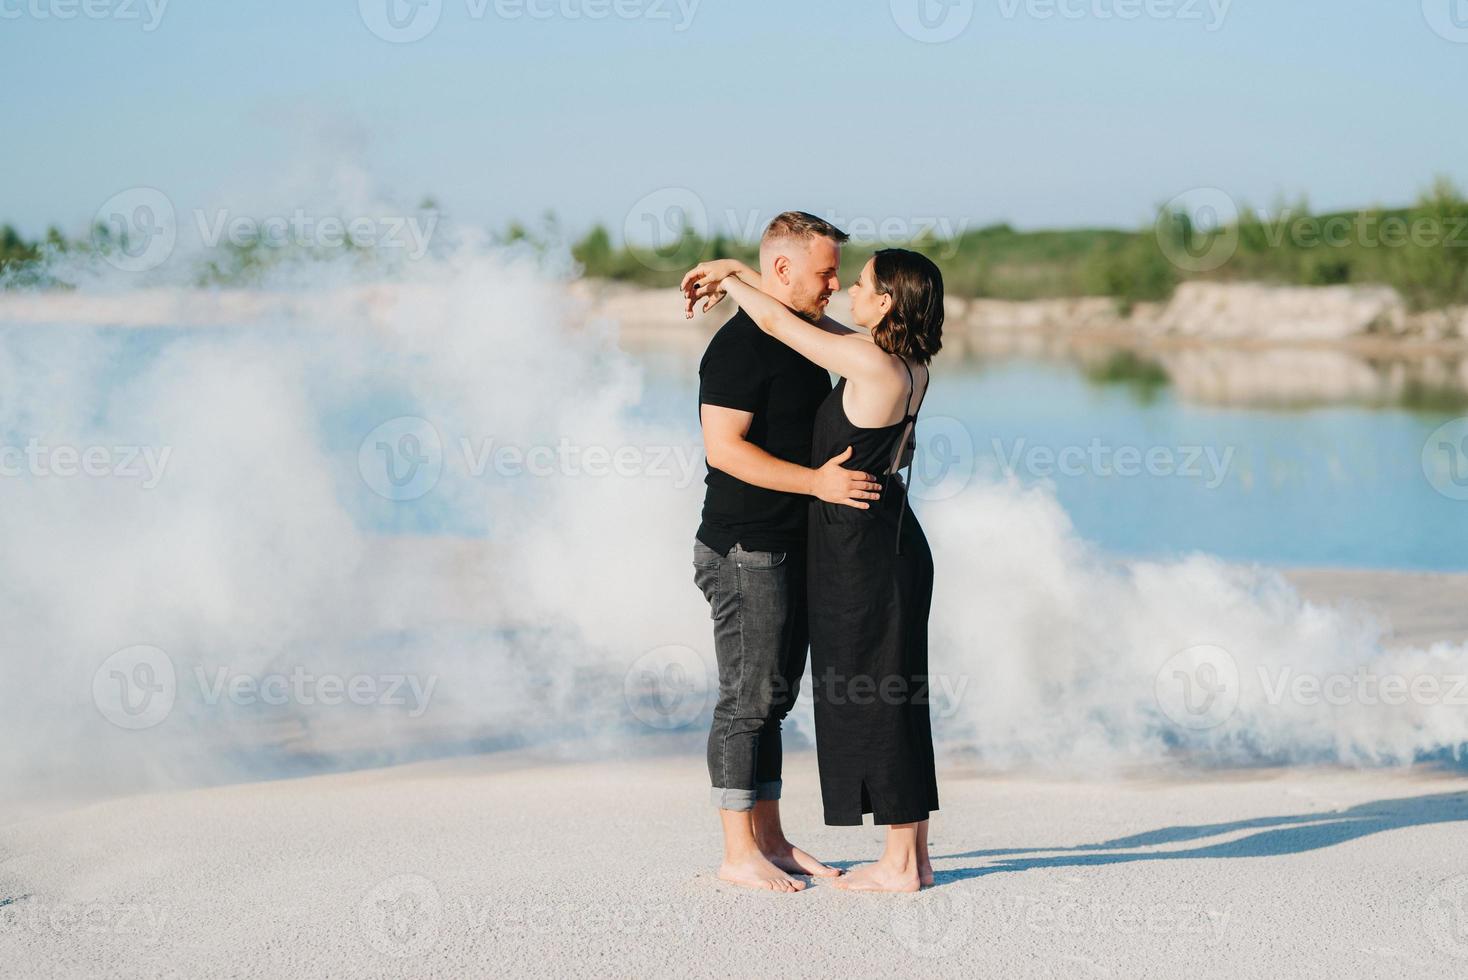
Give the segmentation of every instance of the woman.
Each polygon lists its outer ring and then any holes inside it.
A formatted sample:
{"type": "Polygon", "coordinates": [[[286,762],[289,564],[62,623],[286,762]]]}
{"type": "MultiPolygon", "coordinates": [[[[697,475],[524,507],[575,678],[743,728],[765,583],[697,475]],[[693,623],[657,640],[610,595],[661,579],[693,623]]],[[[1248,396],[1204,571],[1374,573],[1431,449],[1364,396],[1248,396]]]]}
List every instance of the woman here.
{"type": "Polygon", "coordinates": [[[704,297],[706,311],[727,293],[762,330],[842,378],[816,415],[812,464],[818,465],[852,447],[846,468],[882,474],[883,493],[867,510],[813,501],[810,506],[809,575],[811,653],[818,755],[826,824],[861,826],[865,812],[889,828],[882,858],[833,881],[837,887],[865,891],[914,891],[933,880],[927,844],[929,815],[938,805],[928,701],[927,624],[933,585],[933,562],[923,530],[908,510],[907,489],[897,471],[910,462],[913,426],[928,385],[928,364],[940,348],[944,315],[942,274],[928,258],[909,250],[879,250],[849,290],[855,331],[826,318],[813,325],[761,291],[759,275],[741,263],[725,260],[700,264],[683,279],[689,303],[704,297]]]}

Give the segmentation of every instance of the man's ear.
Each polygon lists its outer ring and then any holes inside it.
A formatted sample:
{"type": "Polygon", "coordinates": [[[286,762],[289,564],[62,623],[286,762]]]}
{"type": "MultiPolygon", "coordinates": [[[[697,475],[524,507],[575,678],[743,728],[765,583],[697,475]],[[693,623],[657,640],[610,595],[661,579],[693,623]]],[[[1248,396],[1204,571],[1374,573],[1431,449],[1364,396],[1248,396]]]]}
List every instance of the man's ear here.
{"type": "Polygon", "coordinates": [[[777,255],[771,265],[771,271],[779,280],[784,285],[790,285],[789,271],[790,267],[790,261],[788,257],[783,255],[777,255]]]}

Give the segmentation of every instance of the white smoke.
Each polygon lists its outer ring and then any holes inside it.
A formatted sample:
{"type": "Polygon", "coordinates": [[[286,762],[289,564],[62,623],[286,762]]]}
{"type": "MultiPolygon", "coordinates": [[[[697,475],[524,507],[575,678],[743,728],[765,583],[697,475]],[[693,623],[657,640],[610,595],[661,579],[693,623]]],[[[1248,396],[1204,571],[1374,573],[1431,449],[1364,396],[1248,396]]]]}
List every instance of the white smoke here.
{"type": "MultiPolygon", "coordinates": [[[[419,755],[578,736],[600,753],[620,752],[661,727],[696,735],[713,697],[711,628],[688,565],[702,487],[676,464],[699,448],[695,409],[649,418],[645,370],[571,293],[566,262],[468,239],[385,271],[352,263],[283,263],[255,293],[206,293],[111,275],[78,276],[79,291],[43,302],[104,304],[123,323],[140,302],[176,313],[177,330],[108,329],[85,325],[0,324],[0,445],[58,448],[149,451],[165,464],[155,486],[115,472],[65,477],[28,471],[0,479],[0,665],[0,735],[7,747],[0,776],[15,793],[49,785],[114,789],[297,771],[305,764],[376,764],[419,755]],[[413,500],[385,499],[370,470],[376,427],[404,416],[427,420],[438,440],[439,481],[413,500]],[[113,686],[157,681],[123,651],[143,646],[164,652],[176,681],[171,710],[134,728],[106,698],[113,686]],[[303,674],[385,686],[402,677],[408,703],[331,704],[319,688],[269,704],[249,684],[303,674]],[[494,451],[577,451],[542,475],[500,472],[494,451]],[[625,454],[626,473],[588,474],[587,450],[625,454]]],[[[1364,670],[1410,678],[1468,676],[1468,648],[1387,652],[1381,626],[1352,612],[1306,603],[1276,574],[1199,557],[1171,563],[1114,561],[1079,538],[1049,491],[981,481],[950,500],[917,505],[938,561],[931,669],[948,683],[936,708],[944,749],[1000,766],[1125,766],[1162,760],[1384,763],[1455,750],[1468,741],[1468,712],[1446,696],[1394,705],[1356,701],[1322,706],[1267,696],[1283,670],[1329,677],[1364,670]],[[1235,673],[1232,708],[1198,727],[1168,711],[1165,665],[1200,644],[1223,649],[1235,673]]],[[[809,733],[809,704],[801,705],[794,724],[809,733]]]]}
{"type": "MultiPolygon", "coordinates": [[[[0,598],[6,680],[0,706],[10,785],[97,778],[125,787],[154,778],[191,781],[273,769],[285,758],[357,749],[368,762],[489,739],[609,732],[628,724],[621,675],[637,655],[700,634],[707,617],[691,584],[688,564],[699,486],[643,464],[666,449],[689,454],[690,427],[635,421],[642,372],[603,329],[581,326],[565,287],[536,258],[467,245],[450,257],[406,266],[393,283],[355,290],[330,281],[304,301],[277,291],[274,306],[307,313],[265,316],[235,328],[152,331],[13,325],[0,330],[0,432],[12,448],[42,447],[42,471],[10,455],[23,471],[4,480],[0,598]],[[442,477],[418,500],[389,500],[375,494],[358,451],[375,426],[405,414],[430,420],[441,440],[442,477]],[[112,653],[140,645],[158,648],[170,660],[178,687],[171,711],[144,729],[120,728],[95,702],[94,679],[112,653]],[[381,683],[405,674],[432,696],[428,706],[327,706],[321,694],[272,707],[250,693],[248,682],[297,672],[381,683]],[[625,477],[556,464],[543,475],[497,473],[489,447],[557,447],[635,451],[625,477]],[[144,448],[167,463],[156,486],[115,474],[56,476],[57,450],[144,448]],[[433,533],[384,536],[378,529],[407,521],[433,533]],[[242,695],[217,694],[220,675],[248,684],[242,695]],[[468,524],[477,535],[442,533],[468,524]]],[[[113,664],[98,683],[112,685],[113,664]]]]}
{"type": "Polygon", "coordinates": [[[1456,754],[1468,741],[1468,645],[1437,644],[1430,649],[1388,649],[1383,639],[1388,626],[1361,609],[1308,602],[1275,570],[1226,563],[1203,554],[1168,562],[1113,560],[1079,538],[1051,491],[1008,483],[983,483],[970,488],[961,499],[922,510],[938,567],[933,618],[933,671],[962,693],[945,728],[952,743],[974,749],[988,765],[1115,768],[1179,758],[1191,764],[1336,762],[1361,765],[1408,763],[1424,755],[1456,754]]]}

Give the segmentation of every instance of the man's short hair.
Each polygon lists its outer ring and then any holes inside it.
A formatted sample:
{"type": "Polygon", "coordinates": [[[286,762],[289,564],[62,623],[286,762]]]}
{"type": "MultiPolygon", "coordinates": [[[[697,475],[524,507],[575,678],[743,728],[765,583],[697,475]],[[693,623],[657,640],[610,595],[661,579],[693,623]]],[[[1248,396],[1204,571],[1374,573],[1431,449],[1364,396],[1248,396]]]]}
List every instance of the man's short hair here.
{"type": "Polygon", "coordinates": [[[829,222],[810,213],[799,211],[787,211],[775,217],[766,228],[761,240],[762,247],[778,241],[790,241],[806,245],[816,238],[830,238],[838,244],[847,242],[850,236],[829,222]]]}

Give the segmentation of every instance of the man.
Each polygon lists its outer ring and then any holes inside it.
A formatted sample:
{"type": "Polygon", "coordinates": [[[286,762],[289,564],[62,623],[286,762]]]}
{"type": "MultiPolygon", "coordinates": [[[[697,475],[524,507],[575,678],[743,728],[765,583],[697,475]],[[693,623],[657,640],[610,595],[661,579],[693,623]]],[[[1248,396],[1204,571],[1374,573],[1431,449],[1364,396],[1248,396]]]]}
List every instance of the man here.
{"type": "MultiPolygon", "coordinates": [[[[861,506],[879,486],[871,475],[841,468],[851,449],[816,469],[809,468],[815,413],[832,388],[828,373],[762,332],[742,310],[716,333],[700,364],[700,413],[708,466],[706,497],[694,553],[695,580],[711,605],[720,691],[708,743],[708,761],[714,805],[719,809],[725,838],[720,878],[745,887],[794,893],[806,886],[791,875],[835,876],[839,874],[787,841],[780,820],[782,750],[781,723],[794,704],[808,654],[805,565],[808,502],[812,496],[834,503],[861,506]]],[[[849,237],[825,220],[803,212],[786,212],[773,219],[760,242],[762,289],[805,318],[818,323],[838,285],[841,244],[849,237]]]]}

